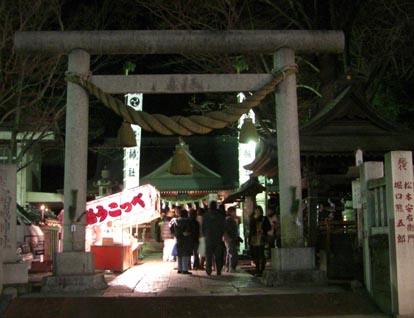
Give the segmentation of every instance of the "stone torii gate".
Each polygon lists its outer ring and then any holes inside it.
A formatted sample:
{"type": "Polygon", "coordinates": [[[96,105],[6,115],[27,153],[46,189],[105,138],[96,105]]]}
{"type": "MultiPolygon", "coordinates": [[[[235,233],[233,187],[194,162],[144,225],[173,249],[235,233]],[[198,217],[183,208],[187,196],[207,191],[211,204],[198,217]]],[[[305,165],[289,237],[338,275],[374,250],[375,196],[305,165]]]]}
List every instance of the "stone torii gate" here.
{"type": "MultiPolygon", "coordinates": [[[[257,30],[207,31],[162,30],[158,31],[60,31],[19,32],[15,34],[15,48],[19,53],[40,54],[68,54],[68,71],[85,76],[90,76],[90,55],[153,54],[243,53],[273,54],[275,70],[295,63],[295,52],[316,53],[341,53],[344,48],[344,34],[340,31],[305,31],[297,30],[287,31],[257,30]]],[[[76,281],[80,288],[102,288],[100,278],[84,278],[94,276],[93,254],[85,252],[85,221],[82,217],[86,204],[88,112],[88,94],[81,86],[68,82],[67,105],[64,192],[64,242],[63,253],[57,255],[55,262],[54,276],[61,278],[51,283],[52,288],[62,288],[64,279],[76,281]]],[[[303,247],[303,229],[295,223],[292,217],[292,209],[301,197],[301,175],[296,85],[296,74],[286,76],[275,92],[280,198],[282,241],[282,248],[274,267],[279,270],[286,270],[298,263],[310,267],[314,256],[303,247]]],[[[91,81],[106,93],[190,93],[255,91],[269,81],[270,74],[236,74],[185,75],[91,76],[91,81]]],[[[297,221],[301,222],[301,213],[297,213],[297,221]]]]}

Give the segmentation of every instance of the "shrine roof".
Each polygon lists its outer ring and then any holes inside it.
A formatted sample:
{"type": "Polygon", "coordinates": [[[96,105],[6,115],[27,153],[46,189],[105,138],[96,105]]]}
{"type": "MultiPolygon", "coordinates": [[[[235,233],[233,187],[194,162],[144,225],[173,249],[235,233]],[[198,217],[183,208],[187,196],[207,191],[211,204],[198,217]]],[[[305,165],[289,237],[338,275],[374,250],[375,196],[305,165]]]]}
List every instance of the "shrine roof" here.
{"type": "Polygon", "coordinates": [[[236,191],[230,195],[222,202],[223,204],[228,203],[230,203],[238,201],[243,201],[246,196],[254,196],[259,193],[263,192],[266,188],[259,183],[257,178],[253,177],[252,176],[249,180],[242,184],[240,188],[236,191]]]}
{"type": "MultiPolygon", "coordinates": [[[[363,98],[355,86],[349,86],[342,91],[333,101],[327,104],[313,117],[299,128],[300,138],[300,148],[301,156],[313,156],[317,157],[332,156],[354,156],[354,152],[359,148],[363,150],[364,154],[382,154],[394,150],[414,150],[414,133],[379,115],[363,98]]],[[[277,149],[276,138],[272,138],[260,143],[255,160],[244,167],[253,171],[252,176],[277,176],[277,149]]]]}
{"type": "Polygon", "coordinates": [[[401,131],[397,124],[384,118],[367,103],[354,86],[348,86],[333,100],[325,105],[319,112],[306,123],[300,127],[300,135],[329,135],[336,134],[359,135],[398,134],[398,131],[401,131]]]}
{"type": "Polygon", "coordinates": [[[174,175],[169,172],[172,160],[172,156],[161,165],[150,173],[140,179],[140,183],[146,183],[151,184],[161,191],[185,191],[204,190],[208,190],[212,192],[227,189],[223,182],[222,176],[215,172],[204,165],[195,158],[187,148],[185,151],[190,161],[193,168],[193,173],[190,175],[174,175]]]}

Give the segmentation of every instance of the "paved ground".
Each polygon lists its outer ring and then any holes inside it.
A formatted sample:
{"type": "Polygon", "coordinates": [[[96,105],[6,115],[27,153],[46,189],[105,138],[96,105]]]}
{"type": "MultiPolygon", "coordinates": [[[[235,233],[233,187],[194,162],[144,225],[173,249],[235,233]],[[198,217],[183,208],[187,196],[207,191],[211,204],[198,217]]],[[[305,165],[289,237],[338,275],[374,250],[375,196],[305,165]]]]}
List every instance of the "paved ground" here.
{"type": "MultiPolygon", "coordinates": [[[[260,279],[251,275],[247,271],[250,265],[242,261],[242,268],[236,273],[224,273],[220,276],[208,275],[203,271],[193,271],[191,275],[178,274],[175,268],[175,263],[164,262],[154,258],[148,258],[138,265],[120,274],[109,272],[105,274],[109,287],[105,290],[93,295],[67,294],[55,295],[43,294],[39,291],[21,296],[12,301],[3,316],[9,318],[20,317],[100,317],[152,317],[184,318],[223,317],[339,317],[346,318],[369,317],[374,318],[385,317],[362,291],[352,291],[345,285],[334,284],[323,286],[266,287],[260,283],[260,279]]],[[[36,275],[31,277],[36,281],[36,275]]]]}

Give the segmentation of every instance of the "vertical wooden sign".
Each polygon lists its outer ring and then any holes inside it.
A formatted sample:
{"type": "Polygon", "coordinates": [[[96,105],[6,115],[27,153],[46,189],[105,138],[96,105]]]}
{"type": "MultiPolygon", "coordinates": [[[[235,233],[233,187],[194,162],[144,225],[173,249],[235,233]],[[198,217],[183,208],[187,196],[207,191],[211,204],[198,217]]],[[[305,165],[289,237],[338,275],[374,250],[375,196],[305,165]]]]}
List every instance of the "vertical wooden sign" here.
{"type": "Polygon", "coordinates": [[[413,166],[412,161],[412,153],[409,151],[394,151],[386,154],[385,159],[385,170],[387,194],[387,209],[389,220],[389,243],[392,304],[394,313],[401,317],[413,317],[414,313],[414,304],[413,300],[414,290],[414,216],[413,166]]]}

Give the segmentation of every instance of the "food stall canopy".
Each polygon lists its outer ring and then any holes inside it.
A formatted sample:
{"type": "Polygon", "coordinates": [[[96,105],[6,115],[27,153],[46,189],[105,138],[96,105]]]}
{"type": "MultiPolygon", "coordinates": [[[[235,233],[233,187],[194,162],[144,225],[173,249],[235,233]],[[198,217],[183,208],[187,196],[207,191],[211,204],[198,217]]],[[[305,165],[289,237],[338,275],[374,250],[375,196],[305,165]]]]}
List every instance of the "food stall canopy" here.
{"type": "Polygon", "coordinates": [[[159,217],[160,207],[160,196],[155,187],[149,184],[132,188],[115,194],[92,201],[87,203],[86,218],[87,225],[85,231],[85,250],[94,253],[95,269],[122,271],[136,264],[138,260],[138,251],[144,242],[138,242],[138,225],[149,222],[159,217]]]}

